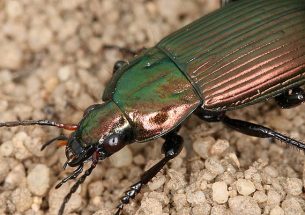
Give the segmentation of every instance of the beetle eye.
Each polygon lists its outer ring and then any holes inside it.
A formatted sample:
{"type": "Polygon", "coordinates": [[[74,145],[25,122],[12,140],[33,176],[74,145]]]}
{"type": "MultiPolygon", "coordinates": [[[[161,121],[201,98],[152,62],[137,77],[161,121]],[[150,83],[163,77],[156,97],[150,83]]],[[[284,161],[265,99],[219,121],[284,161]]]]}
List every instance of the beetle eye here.
{"type": "Polygon", "coordinates": [[[113,134],[105,140],[104,140],[102,144],[104,148],[107,152],[111,154],[116,152],[118,151],[126,145],[124,140],[120,137],[120,134],[113,134]]]}
{"type": "Polygon", "coordinates": [[[111,146],[115,146],[118,145],[119,141],[118,137],[116,136],[112,137],[111,137],[108,142],[109,142],[110,147],[111,146]]]}

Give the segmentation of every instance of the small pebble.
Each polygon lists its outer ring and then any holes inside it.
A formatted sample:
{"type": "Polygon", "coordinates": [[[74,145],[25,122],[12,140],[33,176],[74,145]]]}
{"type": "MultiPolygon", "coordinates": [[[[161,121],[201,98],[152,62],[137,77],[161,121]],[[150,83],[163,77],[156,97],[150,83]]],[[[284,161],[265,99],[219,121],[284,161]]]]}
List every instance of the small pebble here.
{"type": "Polygon", "coordinates": [[[99,210],[92,215],[112,215],[111,211],[107,209],[101,209],[103,210],[99,210]]]}
{"type": "Polygon", "coordinates": [[[215,144],[212,145],[214,146],[212,146],[210,151],[212,155],[219,155],[226,151],[229,147],[229,142],[226,140],[218,139],[215,144]]]}
{"type": "Polygon", "coordinates": [[[216,205],[212,207],[211,211],[211,215],[228,215],[229,213],[225,206],[223,205],[216,205]]]}
{"type": "Polygon", "coordinates": [[[141,201],[141,205],[138,211],[143,211],[144,214],[151,215],[151,214],[158,215],[163,215],[162,204],[157,200],[153,198],[146,198],[141,201]]]}
{"type": "Polygon", "coordinates": [[[207,138],[197,139],[193,144],[193,150],[202,158],[207,159],[210,155],[209,156],[209,151],[212,145],[215,141],[215,139],[210,137],[205,137],[207,138]]]}
{"type": "Polygon", "coordinates": [[[25,171],[24,166],[22,164],[18,164],[10,171],[5,179],[5,185],[9,187],[12,187],[19,186],[26,183],[25,171]]]}
{"type": "Polygon", "coordinates": [[[133,159],[131,150],[127,147],[129,146],[126,146],[118,152],[114,154],[110,157],[111,164],[115,167],[119,167],[118,168],[127,166],[131,165],[133,159]]]}
{"type": "Polygon", "coordinates": [[[287,215],[304,215],[304,212],[301,206],[298,201],[294,198],[290,198],[285,200],[282,202],[282,209],[284,210],[284,214],[287,215]]]}
{"type": "Polygon", "coordinates": [[[268,198],[264,191],[256,191],[253,195],[253,199],[255,199],[258,203],[262,203],[267,202],[268,198]]]}
{"type": "Polygon", "coordinates": [[[31,194],[29,190],[25,188],[17,188],[17,189],[13,191],[12,196],[12,201],[15,205],[18,212],[23,212],[30,208],[32,204],[33,200],[31,194]]]}
{"type": "Polygon", "coordinates": [[[205,202],[206,200],[205,195],[203,191],[198,191],[194,192],[189,192],[185,193],[187,194],[187,201],[192,204],[195,205],[201,204],[205,202]]]}
{"type": "Polygon", "coordinates": [[[14,148],[11,141],[7,141],[5,142],[0,145],[0,151],[2,156],[6,156],[7,157],[11,156],[14,151],[14,148]]]}
{"type": "Polygon", "coordinates": [[[163,186],[166,181],[166,179],[164,175],[158,174],[157,176],[153,178],[151,182],[148,183],[148,186],[151,191],[159,189],[162,185],[163,186]]]}
{"type": "Polygon", "coordinates": [[[27,182],[29,190],[35,195],[42,196],[44,196],[48,189],[49,189],[50,183],[50,171],[49,167],[43,164],[38,164],[30,171],[27,177],[27,182]]]}
{"type": "Polygon", "coordinates": [[[24,55],[22,49],[17,44],[7,41],[2,42],[0,41],[0,65],[0,69],[17,69],[21,68],[24,55]]]}
{"type": "Polygon", "coordinates": [[[212,186],[212,193],[213,201],[215,201],[219,204],[223,204],[223,203],[227,202],[229,194],[227,188],[227,186],[225,182],[214,182],[212,186]]]}
{"type": "Polygon", "coordinates": [[[0,183],[2,183],[4,181],[8,174],[10,170],[10,168],[7,160],[3,158],[0,157],[0,183]]]}
{"type": "Polygon", "coordinates": [[[88,190],[89,192],[89,196],[92,197],[100,196],[102,195],[105,188],[104,189],[104,185],[102,181],[96,181],[94,182],[89,184],[88,190]]]}
{"type": "Polygon", "coordinates": [[[275,206],[270,212],[270,215],[285,215],[285,213],[283,209],[279,206],[275,206]]]}
{"type": "Polygon", "coordinates": [[[261,210],[256,201],[252,198],[248,196],[235,196],[237,197],[230,198],[229,201],[229,206],[233,215],[246,215],[244,214],[251,215],[259,215],[261,214],[261,210]]]}
{"type": "Polygon", "coordinates": [[[243,194],[241,195],[247,196],[254,192],[255,191],[255,187],[253,183],[249,180],[245,179],[238,179],[236,183],[236,186],[238,193],[243,194]]]}
{"type": "Polygon", "coordinates": [[[281,201],[282,199],[280,194],[274,190],[269,190],[267,194],[267,205],[274,206],[274,205],[278,205],[281,201]]]}
{"type": "Polygon", "coordinates": [[[293,196],[300,195],[302,192],[303,184],[301,179],[295,178],[287,178],[286,181],[285,186],[285,190],[286,190],[288,194],[295,195],[293,196]]]}
{"type": "Polygon", "coordinates": [[[212,158],[208,158],[205,162],[205,166],[210,172],[215,174],[218,175],[223,173],[224,172],[224,168],[220,162],[216,159],[212,158]]]}

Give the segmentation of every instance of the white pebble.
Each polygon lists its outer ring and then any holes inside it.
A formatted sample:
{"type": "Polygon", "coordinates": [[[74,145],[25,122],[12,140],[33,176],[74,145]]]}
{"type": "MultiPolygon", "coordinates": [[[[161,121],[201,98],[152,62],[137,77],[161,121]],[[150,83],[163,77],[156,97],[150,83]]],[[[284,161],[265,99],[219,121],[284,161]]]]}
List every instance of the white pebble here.
{"type": "Polygon", "coordinates": [[[166,181],[166,179],[164,175],[158,174],[157,176],[153,178],[151,182],[148,183],[148,185],[149,189],[153,191],[154,190],[156,190],[162,186],[163,186],[166,181]]]}
{"type": "Polygon", "coordinates": [[[284,187],[288,194],[294,195],[297,196],[295,195],[300,195],[302,193],[302,189],[303,185],[302,180],[301,180],[297,178],[287,178],[284,187]]]}
{"type": "Polygon", "coordinates": [[[205,195],[203,191],[197,191],[195,192],[187,192],[187,201],[192,204],[195,205],[201,204],[205,202],[206,202],[206,200],[205,195]]]}
{"type": "Polygon", "coordinates": [[[10,171],[5,179],[5,185],[9,186],[10,187],[14,187],[18,185],[19,186],[23,183],[24,183],[26,179],[25,178],[25,170],[22,164],[18,164],[10,171]]]}
{"type": "Polygon", "coordinates": [[[229,142],[226,140],[218,139],[220,140],[217,140],[215,144],[212,145],[214,146],[212,146],[210,151],[212,155],[219,155],[226,151],[229,147],[229,142]]]}
{"type": "Polygon", "coordinates": [[[45,48],[49,45],[53,38],[53,34],[51,30],[45,26],[39,25],[41,26],[32,26],[34,27],[30,28],[28,38],[29,44],[32,49],[36,51],[39,51],[45,48]]]}
{"type": "Polygon", "coordinates": [[[277,206],[275,207],[270,211],[270,215],[284,215],[285,214],[283,209],[281,207],[277,206]]]}
{"type": "Polygon", "coordinates": [[[212,186],[212,191],[213,201],[218,202],[216,203],[222,204],[226,202],[227,202],[229,194],[227,188],[227,184],[224,182],[214,182],[212,186]]]}
{"type": "Polygon", "coordinates": [[[282,206],[283,211],[284,209],[284,214],[287,215],[304,215],[304,212],[299,202],[294,198],[289,198],[291,199],[287,199],[283,201],[282,206]]]}
{"type": "Polygon", "coordinates": [[[7,141],[5,142],[0,145],[0,151],[2,156],[9,157],[11,154],[12,156],[13,150],[14,152],[14,148],[11,141],[7,141]]]}
{"type": "Polygon", "coordinates": [[[15,18],[21,15],[22,15],[22,14],[24,10],[21,3],[19,1],[15,0],[11,0],[6,2],[6,12],[9,17],[10,18],[14,19],[15,18]]]}
{"type": "Polygon", "coordinates": [[[269,190],[267,194],[267,205],[271,206],[276,205],[278,205],[281,201],[282,199],[280,194],[274,190],[269,190]]]}
{"type": "Polygon", "coordinates": [[[238,179],[236,183],[236,187],[238,192],[239,193],[245,196],[249,195],[255,191],[255,187],[253,183],[250,181],[246,179],[238,179]]]}
{"type": "Polygon", "coordinates": [[[30,208],[32,204],[33,199],[32,198],[31,194],[29,190],[25,188],[17,188],[17,189],[13,191],[12,196],[12,201],[15,205],[18,212],[23,212],[30,208]]]}
{"type": "Polygon", "coordinates": [[[125,147],[116,153],[111,156],[110,159],[111,162],[114,167],[123,167],[131,165],[133,159],[131,150],[127,147],[129,146],[125,146],[125,147]]]}
{"type": "Polygon", "coordinates": [[[267,196],[264,191],[256,191],[253,196],[254,199],[259,203],[267,202],[267,198],[268,200],[267,196]]]}
{"type": "Polygon", "coordinates": [[[0,48],[1,46],[0,53],[0,68],[5,69],[18,69],[21,67],[23,59],[23,53],[19,46],[15,43],[14,43],[6,41],[0,43],[0,48]]]}
{"type": "Polygon", "coordinates": [[[9,172],[10,168],[9,167],[8,161],[5,159],[0,157],[0,183],[2,183],[2,182],[5,178],[9,172]]]}
{"type": "Polygon", "coordinates": [[[58,71],[58,76],[59,80],[63,81],[67,81],[71,75],[72,71],[72,67],[70,66],[65,66],[61,67],[58,71]]]}
{"type": "Polygon", "coordinates": [[[229,201],[229,206],[232,212],[232,214],[237,215],[247,214],[248,215],[259,215],[261,214],[261,210],[260,208],[254,199],[248,196],[235,196],[237,197],[230,198],[229,201]]]}
{"type": "Polygon", "coordinates": [[[31,154],[27,149],[25,146],[26,143],[31,143],[31,139],[28,135],[28,134],[22,131],[20,132],[19,132],[13,137],[12,142],[13,145],[15,150],[15,157],[19,160],[23,160],[30,157],[31,155],[31,154]]]}
{"type": "Polygon", "coordinates": [[[212,158],[208,158],[205,162],[205,166],[210,172],[215,174],[218,175],[223,173],[224,172],[224,168],[220,162],[219,160],[212,158]]]}
{"type": "Polygon", "coordinates": [[[46,165],[42,164],[38,164],[30,171],[27,177],[27,181],[28,187],[32,193],[39,196],[43,196],[47,191],[49,189],[50,181],[50,171],[48,167],[46,165]]]}
{"type": "Polygon", "coordinates": [[[196,140],[193,144],[193,150],[202,158],[207,159],[209,156],[209,151],[212,145],[215,141],[216,140],[211,137],[207,137],[205,138],[201,138],[196,140]]]}
{"type": "MultiPolygon", "coordinates": [[[[49,213],[52,214],[57,214],[63,200],[63,199],[65,196],[69,191],[74,182],[70,181],[63,185],[60,189],[56,189],[52,188],[50,191],[49,196],[49,213]]],[[[80,195],[81,185],[77,190],[71,197],[70,201],[66,204],[65,213],[66,214],[68,214],[75,210],[77,210],[81,208],[82,203],[82,199],[80,195]]]]}

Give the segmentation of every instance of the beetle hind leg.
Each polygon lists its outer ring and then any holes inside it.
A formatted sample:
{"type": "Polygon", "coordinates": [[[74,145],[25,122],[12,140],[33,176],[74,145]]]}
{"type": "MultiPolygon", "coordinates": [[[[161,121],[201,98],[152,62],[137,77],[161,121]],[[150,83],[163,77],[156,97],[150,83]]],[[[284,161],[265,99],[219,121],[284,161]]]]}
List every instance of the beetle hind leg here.
{"type": "Polygon", "coordinates": [[[222,120],[221,120],[224,124],[233,129],[245,134],[256,137],[265,138],[274,138],[282,142],[284,142],[299,149],[304,150],[305,150],[305,143],[299,141],[284,135],[278,132],[264,126],[244,121],[236,119],[233,119],[226,116],[224,116],[222,120]]]}
{"type": "Polygon", "coordinates": [[[291,108],[299,105],[305,102],[305,92],[302,88],[298,87],[289,90],[276,97],[275,98],[276,101],[278,105],[282,108],[291,108]]]}
{"type": "Polygon", "coordinates": [[[226,116],[224,112],[212,112],[202,109],[198,109],[200,110],[196,110],[195,114],[200,118],[208,122],[222,122],[227,126],[241,133],[251,136],[263,138],[274,138],[281,141],[286,143],[289,145],[305,151],[305,143],[302,142],[289,137],[282,134],[269,128],[253,123],[241,120],[231,118],[227,116],[226,116]]]}
{"type": "Polygon", "coordinates": [[[173,133],[169,133],[169,134],[165,136],[165,141],[163,145],[162,150],[165,155],[163,159],[162,159],[148,170],[144,172],[139,181],[131,186],[129,190],[126,191],[124,196],[121,199],[121,201],[117,208],[115,215],[120,215],[121,212],[123,208],[123,206],[129,203],[131,199],[134,199],[136,195],[140,192],[142,187],[149,182],[152,178],[156,176],[159,171],[172,159],[178,155],[181,151],[183,147],[183,138],[176,133],[175,132],[173,133]]]}

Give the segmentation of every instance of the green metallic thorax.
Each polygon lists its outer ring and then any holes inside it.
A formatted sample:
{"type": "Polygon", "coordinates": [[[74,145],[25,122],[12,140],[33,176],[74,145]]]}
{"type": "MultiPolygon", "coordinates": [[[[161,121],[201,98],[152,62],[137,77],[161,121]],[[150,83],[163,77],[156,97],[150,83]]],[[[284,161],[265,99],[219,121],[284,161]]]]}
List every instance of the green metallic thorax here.
{"type": "Polygon", "coordinates": [[[105,100],[112,99],[126,116],[134,130],[137,141],[144,141],[158,137],[170,131],[179,125],[183,121],[200,105],[201,101],[195,92],[193,87],[182,72],[178,68],[169,57],[166,56],[163,52],[156,48],[152,48],[136,58],[114,75],[108,87],[105,91],[103,98],[105,100]]]}

